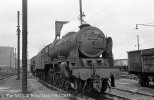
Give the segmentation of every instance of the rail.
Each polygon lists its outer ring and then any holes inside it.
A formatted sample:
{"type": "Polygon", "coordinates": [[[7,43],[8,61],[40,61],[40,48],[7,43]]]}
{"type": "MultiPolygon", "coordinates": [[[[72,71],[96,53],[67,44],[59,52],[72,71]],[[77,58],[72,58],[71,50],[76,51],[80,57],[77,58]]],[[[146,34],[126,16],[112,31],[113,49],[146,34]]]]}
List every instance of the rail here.
{"type": "Polygon", "coordinates": [[[104,100],[132,100],[123,96],[115,95],[111,93],[99,94],[95,94],[97,95],[93,94],[87,95],[81,94],[77,94],[63,90],[52,85],[38,78],[37,79],[38,81],[43,84],[47,87],[53,90],[55,90],[59,92],[64,94],[68,94],[68,92],[71,96],[72,97],[77,97],[81,99],[82,100],[102,100],[100,99],[104,98],[104,100]]]}
{"type": "Polygon", "coordinates": [[[154,97],[154,94],[148,94],[135,91],[128,90],[116,88],[117,87],[112,87],[112,89],[120,90],[121,91],[128,92],[132,94],[132,93],[135,94],[144,95],[145,96],[154,97]]]}
{"type": "Polygon", "coordinates": [[[13,75],[17,75],[14,73],[10,73],[4,72],[0,72],[0,80],[2,80],[9,77],[13,75]]]}
{"type": "Polygon", "coordinates": [[[105,93],[107,94],[103,95],[104,97],[110,100],[133,100],[122,96],[115,95],[110,93],[105,93]]]}
{"type": "Polygon", "coordinates": [[[36,79],[47,87],[51,89],[57,90],[57,91],[61,93],[68,94],[68,93],[72,96],[70,97],[78,97],[82,100],[96,100],[94,99],[89,97],[81,94],[76,95],[70,92],[68,92],[66,91],[56,87],[38,78],[36,79]]]}

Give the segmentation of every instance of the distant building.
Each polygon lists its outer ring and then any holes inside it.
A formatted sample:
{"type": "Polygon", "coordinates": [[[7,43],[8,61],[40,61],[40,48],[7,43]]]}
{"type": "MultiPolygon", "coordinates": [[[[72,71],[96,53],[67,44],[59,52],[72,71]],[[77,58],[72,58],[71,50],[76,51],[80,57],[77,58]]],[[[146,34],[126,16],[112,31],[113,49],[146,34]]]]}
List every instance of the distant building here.
{"type": "Polygon", "coordinates": [[[128,66],[128,59],[115,59],[114,61],[114,65],[117,66],[128,66]]]}
{"type": "Polygon", "coordinates": [[[120,68],[121,71],[128,71],[128,59],[115,59],[114,62],[114,66],[118,68],[120,68]]]}
{"type": "Polygon", "coordinates": [[[3,68],[9,68],[12,69],[10,68],[15,68],[15,57],[14,48],[12,47],[4,46],[0,46],[0,67],[3,68]]]}

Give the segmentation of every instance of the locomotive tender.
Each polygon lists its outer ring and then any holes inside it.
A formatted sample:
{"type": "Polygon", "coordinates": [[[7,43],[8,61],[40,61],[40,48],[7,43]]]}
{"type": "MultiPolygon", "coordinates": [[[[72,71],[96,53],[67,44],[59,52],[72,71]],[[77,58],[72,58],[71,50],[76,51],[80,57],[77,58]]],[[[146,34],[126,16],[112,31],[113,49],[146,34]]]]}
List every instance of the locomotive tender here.
{"type": "Polygon", "coordinates": [[[77,32],[69,32],[64,36],[60,39],[55,39],[54,42],[48,45],[39,52],[36,56],[32,57],[31,62],[31,70],[33,74],[34,75],[56,86],[64,89],[67,90],[71,89],[71,90],[79,92],[89,92],[95,90],[99,92],[104,93],[107,89],[108,85],[108,81],[112,76],[112,79],[120,78],[119,73],[119,69],[114,68],[114,63],[112,53],[112,38],[110,37],[105,37],[104,33],[99,29],[88,24],[82,24],[79,31],[77,32]]]}

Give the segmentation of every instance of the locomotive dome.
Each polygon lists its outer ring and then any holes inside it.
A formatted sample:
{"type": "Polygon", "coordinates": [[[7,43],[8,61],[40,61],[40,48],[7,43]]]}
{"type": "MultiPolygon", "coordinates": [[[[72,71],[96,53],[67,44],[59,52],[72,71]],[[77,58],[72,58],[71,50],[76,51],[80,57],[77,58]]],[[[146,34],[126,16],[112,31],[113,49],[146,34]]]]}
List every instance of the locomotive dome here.
{"type": "Polygon", "coordinates": [[[99,29],[95,27],[89,26],[82,28],[79,32],[79,34],[77,38],[78,44],[79,49],[81,53],[88,57],[97,57],[104,52],[104,50],[106,46],[106,41],[104,33],[99,29]]]}

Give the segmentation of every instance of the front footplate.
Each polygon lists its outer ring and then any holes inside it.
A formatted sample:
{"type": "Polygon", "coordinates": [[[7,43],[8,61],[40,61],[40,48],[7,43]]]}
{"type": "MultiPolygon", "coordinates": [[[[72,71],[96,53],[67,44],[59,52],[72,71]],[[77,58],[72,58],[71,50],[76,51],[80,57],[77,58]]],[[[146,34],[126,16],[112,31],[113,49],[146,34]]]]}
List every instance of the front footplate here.
{"type": "MultiPolygon", "coordinates": [[[[104,68],[100,67],[95,67],[95,75],[96,75],[100,77],[100,79],[105,78],[110,78],[113,74],[114,78],[115,79],[119,79],[121,75],[120,70],[116,68],[102,67],[104,68]]],[[[85,67],[87,68],[73,68],[72,72],[73,76],[74,76],[83,80],[88,80],[86,79],[92,78],[92,77],[94,73],[90,67],[85,67]]]]}

